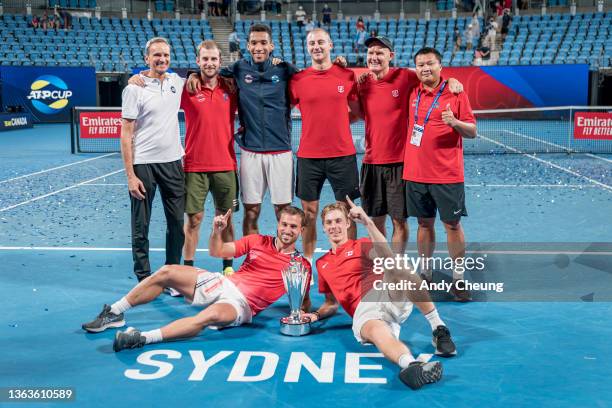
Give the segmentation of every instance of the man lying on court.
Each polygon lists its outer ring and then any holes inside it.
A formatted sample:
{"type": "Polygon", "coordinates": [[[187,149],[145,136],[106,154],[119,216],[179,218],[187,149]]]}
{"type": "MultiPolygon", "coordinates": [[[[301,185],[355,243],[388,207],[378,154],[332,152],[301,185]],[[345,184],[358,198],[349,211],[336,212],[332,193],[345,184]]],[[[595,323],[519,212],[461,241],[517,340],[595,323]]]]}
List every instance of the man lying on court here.
{"type": "Polygon", "coordinates": [[[393,258],[395,255],[383,235],[361,207],[356,206],[347,195],[350,211],[341,203],[328,204],[323,210],[321,216],[324,230],[332,247],[330,251],[316,261],[319,280],[319,291],[325,294],[325,302],[316,312],[306,314],[313,322],[336,314],[339,303],[353,319],[353,334],[361,344],[374,344],[384,355],[387,359],[400,366],[400,380],[413,389],[417,389],[428,383],[438,382],[442,375],[442,367],[439,361],[425,363],[415,360],[407,346],[399,340],[400,325],[409,317],[414,303],[428,321],[433,331],[433,341],[436,356],[451,357],[457,353],[449,331],[440,317],[426,290],[417,290],[421,281],[419,276],[411,271],[388,269],[381,275],[374,274],[373,261],[375,257],[393,258]],[[352,220],[366,226],[369,237],[350,241],[347,235],[352,220]],[[384,290],[375,284],[376,278],[387,284],[396,284],[402,281],[414,282],[415,290],[384,290]]]}
{"type": "MultiPolygon", "coordinates": [[[[311,266],[296,249],[295,245],[303,230],[305,217],[302,210],[288,205],[280,211],[276,237],[253,234],[234,242],[223,243],[222,232],[227,226],[231,210],[214,218],[209,244],[209,255],[220,258],[236,258],[247,255],[239,270],[230,277],[189,266],[166,265],[134,287],[127,295],[110,306],[106,305],[96,319],[81,326],[85,331],[96,333],[114,327],[125,326],[124,312],[137,305],[150,302],[159,296],[165,287],[172,287],[179,291],[190,303],[205,308],[194,316],[176,320],[161,328],[144,332],[131,328],[116,333],[113,348],[116,352],[129,348],[139,348],[147,344],[197,336],[207,326],[228,327],[250,323],[253,317],[280,298],[285,292],[281,270],[287,266],[293,257],[311,272],[311,266]]],[[[311,301],[306,297],[305,303],[311,301]]]]}

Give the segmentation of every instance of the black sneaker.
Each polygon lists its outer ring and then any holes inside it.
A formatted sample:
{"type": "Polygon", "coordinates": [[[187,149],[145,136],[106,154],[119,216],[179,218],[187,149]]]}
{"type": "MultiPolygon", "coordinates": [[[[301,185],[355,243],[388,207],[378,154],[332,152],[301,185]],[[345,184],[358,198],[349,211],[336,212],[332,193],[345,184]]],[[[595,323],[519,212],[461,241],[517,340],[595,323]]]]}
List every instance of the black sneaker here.
{"type": "Polygon", "coordinates": [[[101,332],[109,328],[116,328],[125,326],[124,314],[122,313],[117,315],[111,312],[111,307],[108,305],[104,305],[102,312],[98,315],[96,319],[88,323],[82,324],[82,328],[88,332],[95,333],[101,332]]]}
{"type": "Polygon", "coordinates": [[[435,348],[435,354],[439,356],[445,357],[449,357],[457,355],[456,347],[454,343],[451,338],[450,332],[446,326],[438,326],[433,332],[433,338],[432,343],[435,348]]]}
{"type": "Polygon", "coordinates": [[[421,270],[419,274],[420,278],[424,281],[425,281],[429,284],[431,284],[433,280],[433,271],[427,270],[421,270]]]}
{"type": "Polygon", "coordinates": [[[408,367],[401,370],[399,377],[402,382],[414,390],[421,388],[424,384],[434,383],[440,380],[442,376],[442,367],[441,363],[437,361],[424,363],[419,361],[413,361],[408,367]]]}
{"type": "Polygon", "coordinates": [[[113,345],[113,349],[116,353],[124,349],[141,348],[145,345],[146,341],[145,337],[141,335],[141,332],[131,326],[123,332],[119,331],[116,333],[113,345]]]}
{"type": "Polygon", "coordinates": [[[453,280],[453,284],[451,288],[451,293],[453,294],[455,302],[468,302],[472,301],[472,299],[470,291],[464,288],[465,284],[465,281],[461,280],[453,280]],[[456,286],[458,282],[463,282],[464,284],[460,286],[464,289],[460,289],[456,286]]]}

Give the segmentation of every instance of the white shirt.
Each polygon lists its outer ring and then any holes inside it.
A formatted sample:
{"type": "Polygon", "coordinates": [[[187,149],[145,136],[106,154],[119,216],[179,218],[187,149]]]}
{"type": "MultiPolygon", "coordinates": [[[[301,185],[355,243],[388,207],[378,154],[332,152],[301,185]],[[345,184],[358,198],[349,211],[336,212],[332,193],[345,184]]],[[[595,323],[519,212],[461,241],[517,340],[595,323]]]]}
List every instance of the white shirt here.
{"type": "Polygon", "coordinates": [[[306,12],[303,10],[299,10],[299,9],[295,11],[296,20],[299,21],[304,22],[305,20],[306,12]]]}
{"type": "Polygon", "coordinates": [[[180,138],[178,114],[184,81],[181,77],[174,73],[167,73],[162,83],[157,79],[143,76],[145,87],[134,85],[128,85],[122,92],[122,119],[136,119],[133,144],[134,164],[161,163],[172,162],[181,159],[184,153],[180,138]]]}

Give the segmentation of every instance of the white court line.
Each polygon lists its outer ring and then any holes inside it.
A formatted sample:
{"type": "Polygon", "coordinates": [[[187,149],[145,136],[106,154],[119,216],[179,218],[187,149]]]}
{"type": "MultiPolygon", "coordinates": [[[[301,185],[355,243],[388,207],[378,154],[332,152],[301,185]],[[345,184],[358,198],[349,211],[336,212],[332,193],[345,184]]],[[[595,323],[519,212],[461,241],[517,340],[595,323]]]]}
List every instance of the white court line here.
{"type": "MultiPolygon", "coordinates": [[[[558,144],[542,140],[520,133],[507,130],[501,130],[504,132],[508,133],[528,139],[534,141],[555,147],[559,148],[563,150],[568,153],[573,153],[580,154],[580,152],[566,147],[558,144]]],[[[589,153],[583,153],[589,157],[607,162],[612,164],[612,160],[589,153]]]]}
{"type": "Polygon", "coordinates": [[[26,204],[48,197],[80,186],[92,181],[95,181],[118,173],[124,171],[124,169],[120,169],[115,171],[114,171],[98,177],[78,183],[43,195],[35,197],[26,201],[6,207],[0,208],[0,212],[3,212],[26,204]]]}
{"type": "Polygon", "coordinates": [[[23,175],[8,179],[4,180],[0,180],[0,184],[5,183],[16,180],[44,173],[63,168],[78,164],[83,163],[118,154],[119,153],[110,153],[104,155],[79,161],[74,162],[59,166],[23,175]]]}
{"type": "Polygon", "coordinates": [[[483,184],[466,184],[465,187],[485,187],[504,188],[547,188],[551,187],[556,188],[597,188],[598,186],[591,184],[483,184]]]}
{"type": "MultiPolygon", "coordinates": [[[[510,255],[555,255],[559,254],[574,255],[593,255],[612,256],[612,251],[567,251],[563,250],[557,251],[545,251],[505,250],[468,250],[466,251],[471,254],[487,254],[510,255]]],[[[125,252],[132,251],[130,247],[57,247],[35,246],[0,246],[0,250],[5,251],[17,250],[30,251],[74,251],[97,252],[105,252],[120,251],[125,252]]],[[[164,252],[165,248],[150,248],[149,251],[154,252],[164,252]]],[[[315,253],[325,253],[329,251],[321,248],[316,248],[315,253]]],[[[196,252],[208,252],[209,250],[205,248],[198,248],[196,252]]],[[[435,250],[434,253],[446,253],[446,250],[435,250]]]]}
{"type": "MultiPolygon", "coordinates": [[[[465,187],[485,187],[508,188],[546,188],[550,187],[565,188],[587,188],[598,187],[591,184],[466,184],[465,187]]],[[[125,183],[88,183],[80,186],[80,187],[89,186],[118,186],[125,187],[128,185],[125,183]]]]}
{"type": "Polygon", "coordinates": [[[546,141],[533,137],[520,133],[511,131],[509,130],[502,130],[502,132],[510,133],[510,134],[522,137],[540,143],[559,148],[563,150],[568,153],[576,153],[575,151],[564,146],[554,143],[546,141]]]}
{"type": "Polygon", "coordinates": [[[586,153],[586,156],[597,159],[610,163],[612,163],[612,160],[589,153],[586,153]]]}
{"type": "Polygon", "coordinates": [[[80,186],[80,187],[87,186],[120,186],[127,187],[127,183],[88,183],[80,186]]]}
{"type": "Polygon", "coordinates": [[[573,175],[587,180],[592,183],[597,185],[611,192],[612,192],[612,186],[606,184],[598,181],[574,171],[546,160],[540,158],[534,155],[526,153],[518,149],[512,147],[505,144],[489,138],[478,133],[478,137],[482,138],[488,141],[503,147],[509,150],[523,155],[532,159],[548,165],[559,170],[566,172],[573,175]]]}

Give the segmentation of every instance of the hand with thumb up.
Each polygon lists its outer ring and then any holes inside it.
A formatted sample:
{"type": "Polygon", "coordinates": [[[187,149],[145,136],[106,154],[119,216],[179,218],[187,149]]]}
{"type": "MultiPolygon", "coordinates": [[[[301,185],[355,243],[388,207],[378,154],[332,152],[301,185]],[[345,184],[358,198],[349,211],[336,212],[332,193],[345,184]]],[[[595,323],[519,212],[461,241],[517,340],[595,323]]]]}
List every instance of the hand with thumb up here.
{"type": "Polygon", "coordinates": [[[456,119],[452,111],[451,112],[450,104],[447,104],[445,109],[442,113],[442,119],[444,123],[452,127],[454,127],[456,120],[456,119]]]}

